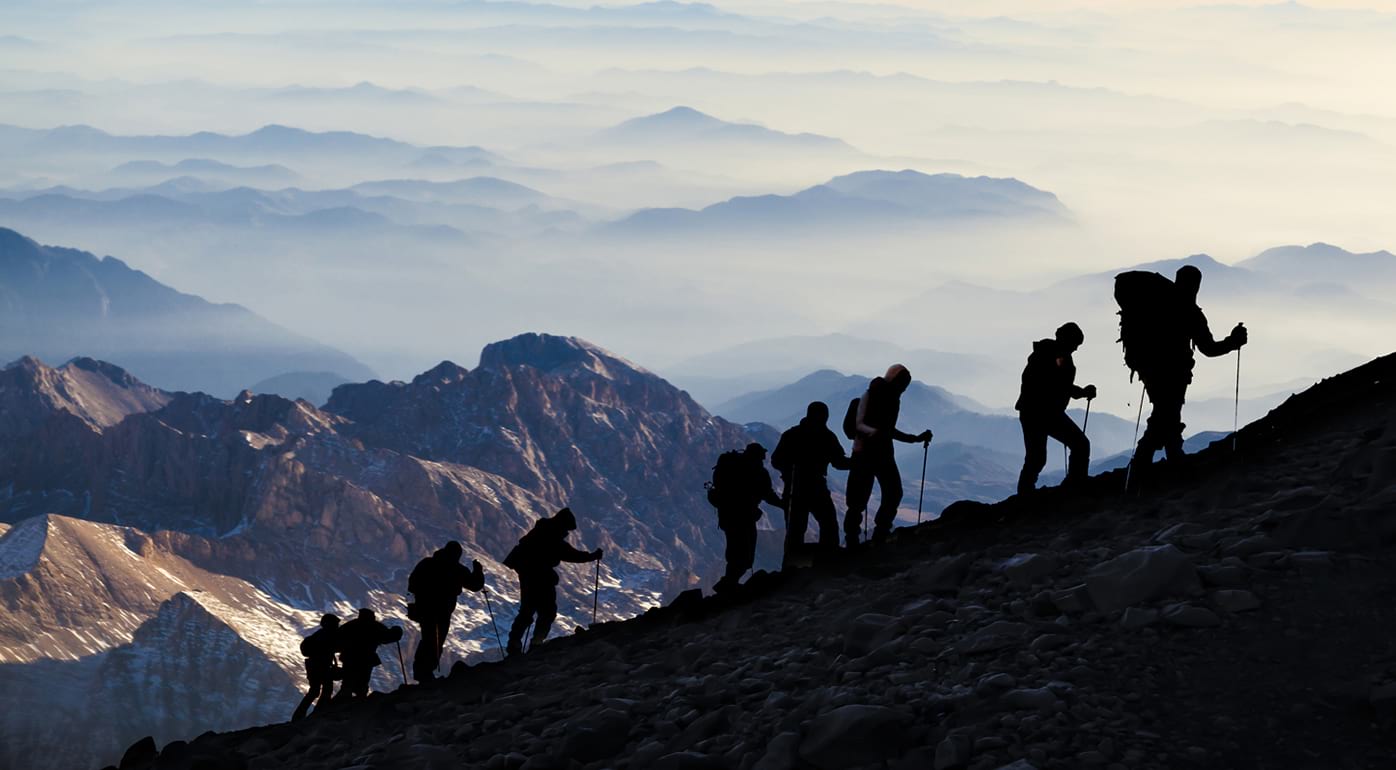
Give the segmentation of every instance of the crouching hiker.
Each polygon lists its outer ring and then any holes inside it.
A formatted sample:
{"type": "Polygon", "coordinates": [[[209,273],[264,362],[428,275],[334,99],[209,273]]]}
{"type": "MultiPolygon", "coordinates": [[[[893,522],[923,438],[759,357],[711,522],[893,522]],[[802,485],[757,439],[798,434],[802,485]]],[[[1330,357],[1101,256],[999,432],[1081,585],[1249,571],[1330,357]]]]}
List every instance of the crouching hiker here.
{"type": "Polygon", "coordinates": [[[1059,441],[1071,452],[1063,486],[1074,486],[1088,477],[1090,441],[1066,412],[1071,399],[1081,398],[1092,399],[1097,395],[1095,385],[1080,387],[1074,383],[1076,369],[1072,356],[1085,339],[1083,333],[1077,324],[1069,322],[1056,329],[1054,338],[1036,341],[1022,374],[1020,396],[1014,407],[1019,411],[1025,449],[1025,460],[1017,483],[1017,493],[1022,495],[1032,491],[1047,460],[1047,442],[1049,437],[1059,441]]]}
{"type": "Polygon", "coordinates": [[[414,595],[415,601],[408,605],[408,617],[420,624],[421,636],[413,661],[413,678],[419,682],[429,681],[435,678],[449,630],[450,621],[462,590],[478,592],[484,588],[484,574],[479,561],[473,561],[470,569],[459,562],[464,550],[459,542],[450,541],[446,545],[418,563],[409,576],[408,591],[414,595]]]}
{"type": "Polygon", "coordinates": [[[373,669],[383,664],[377,653],[377,646],[397,642],[402,638],[403,630],[400,626],[389,627],[377,620],[372,609],[362,608],[355,619],[342,624],[336,635],[337,645],[343,670],[343,684],[335,702],[368,696],[373,669]]]}
{"type": "Polygon", "coordinates": [[[547,638],[557,613],[556,587],[560,581],[555,569],[561,562],[580,563],[599,561],[604,554],[601,548],[588,552],[576,549],[566,539],[577,527],[576,518],[569,508],[564,507],[553,516],[538,520],[502,562],[518,573],[520,587],[520,607],[509,633],[507,653],[512,656],[523,652],[523,636],[532,623],[533,632],[529,646],[531,650],[547,638]]]}
{"type": "Polygon", "coordinates": [[[726,565],[725,574],[714,587],[714,592],[721,593],[736,588],[745,572],[753,566],[757,541],[757,525],[762,515],[760,504],[764,502],[782,509],[784,504],[774,491],[769,473],[765,467],[766,450],[761,444],[752,442],[740,453],[735,450],[723,453],[718,459],[708,493],[708,500],[718,509],[718,523],[726,538],[726,565]]]}
{"type": "Polygon", "coordinates": [[[341,618],[333,614],[325,614],[321,619],[319,628],[301,642],[300,650],[305,657],[305,667],[310,690],[300,702],[290,721],[297,721],[305,717],[311,705],[315,704],[317,713],[330,703],[334,688],[334,680],[339,672],[335,659],[337,644],[336,637],[341,618]]]}

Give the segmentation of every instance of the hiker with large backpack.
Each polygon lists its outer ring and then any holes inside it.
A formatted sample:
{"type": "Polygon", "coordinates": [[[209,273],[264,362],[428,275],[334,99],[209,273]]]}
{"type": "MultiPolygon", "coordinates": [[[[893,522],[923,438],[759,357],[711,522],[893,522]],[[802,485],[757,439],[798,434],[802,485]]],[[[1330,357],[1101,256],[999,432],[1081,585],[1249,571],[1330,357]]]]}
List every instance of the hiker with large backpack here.
{"type": "Polygon", "coordinates": [[[368,696],[373,669],[383,664],[377,653],[377,646],[397,642],[402,638],[403,630],[400,626],[387,626],[377,620],[374,611],[368,608],[361,608],[357,617],[341,625],[335,635],[336,648],[339,653],[343,671],[343,685],[335,698],[336,702],[368,696]]]}
{"type": "Polygon", "coordinates": [[[553,516],[540,519],[521,539],[504,560],[505,565],[517,572],[520,586],[520,607],[509,633],[507,653],[512,656],[523,653],[523,637],[532,624],[533,631],[529,646],[530,651],[546,639],[557,614],[556,587],[560,581],[555,569],[561,562],[580,563],[599,561],[604,554],[601,548],[589,552],[578,550],[566,540],[577,527],[577,521],[572,511],[565,506],[553,516]]]}
{"type": "Polygon", "coordinates": [[[420,625],[421,636],[413,660],[413,678],[419,682],[429,681],[435,678],[449,630],[450,620],[463,589],[478,592],[484,588],[484,574],[480,563],[474,560],[470,569],[459,562],[464,550],[459,542],[451,541],[430,556],[422,559],[411,572],[408,581],[408,591],[414,595],[414,601],[408,605],[407,617],[420,625]]]}
{"type": "Polygon", "coordinates": [[[1015,406],[1019,412],[1025,447],[1025,460],[1017,483],[1017,492],[1021,495],[1031,492],[1047,460],[1047,442],[1049,437],[1059,441],[1070,450],[1069,466],[1062,486],[1076,485],[1088,476],[1090,443],[1085,434],[1065,412],[1072,398],[1093,399],[1096,395],[1095,385],[1075,386],[1076,369],[1072,356],[1085,339],[1078,324],[1068,322],[1057,329],[1053,338],[1037,340],[1022,373],[1020,396],[1015,406]]]}
{"type": "Polygon", "coordinates": [[[309,690],[297,707],[291,718],[293,722],[304,718],[313,702],[317,713],[331,702],[334,688],[334,681],[339,671],[335,661],[337,646],[336,636],[340,623],[340,618],[333,614],[326,614],[321,617],[320,627],[301,642],[300,651],[304,657],[309,690]]]}
{"type": "Polygon", "coordinates": [[[874,541],[884,540],[890,533],[903,493],[901,478],[894,454],[894,441],[928,445],[934,434],[928,429],[914,436],[897,429],[901,397],[911,384],[912,376],[905,366],[894,363],[882,377],[874,378],[858,401],[850,403],[844,424],[845,433],[853,442],[850,471],[847,486],[848,509],[844,521],[845,546],[853,548],[860,544],[864,517],[875,481],[879,488],[881,500],[875,516],[874,541]]]}
{"type": "Polygon", "coordinates": [[[1155,272],[1131,271],[1115,276],[1115,298],[1120,307],[1121,340],[1126,364],[1142,380],[1152,407],[1144,434],[1139,441],[1131,465],[1130,476],[1137,481],[1151,464],[1155,452],[1162,448],[1171,462],[1183,457],[1183,424],[1181,413],[1195,364],[1194,350],[1210,357],[1219,357],[1238,350],[1248,342],[1248,333],[1243,324],[1237,324],[1225,339],[1215,341],[1203,311],[1196,305],[1202,274],[1194,265],[1184,265],[1178,269],[1173,282],[1155,272]]]}
{"type": "Polygon", "coordinates": [[[760,504],[764,502],[781,509],[783,505],[773,488],[770,476],[765,467],[766,450],[761,444],[753,442],[742,451],[728,451],[720,455],[714,468],[713,479],[708,486],[708,500],[717,508],[719,526],[726,538],[726,567],[724,575],[713,588],[716,593],[724,593],[737,587],[742,577],[754,564],[757,539],[757,525],[762,515],[760,504]]]}
{"type": "Polygon", "coordinates": [[[784,547],[784,563],[789,566],[805,547],[805,536],[811,514],[819,526],[819,551],[824,554],[837,550],[839,543],[837,515],[827,482],[827,472],[830,465],[839,470],[849,470],[851,462],[837,436],[828,428],[829,408],[825,403],[817,401],[808,405],[805,418],[782,434],[771,456],[771,464],[781,475],[784,485],[784,502],[786,510],[786,537],[784,547]]]}

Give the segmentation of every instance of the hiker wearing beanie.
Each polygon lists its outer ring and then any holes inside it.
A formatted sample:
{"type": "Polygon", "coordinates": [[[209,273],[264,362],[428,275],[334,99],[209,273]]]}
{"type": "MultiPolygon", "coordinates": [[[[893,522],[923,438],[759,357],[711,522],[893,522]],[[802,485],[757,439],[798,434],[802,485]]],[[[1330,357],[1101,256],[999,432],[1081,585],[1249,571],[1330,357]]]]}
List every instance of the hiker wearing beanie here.
{"type": "Polygon", "coordinates": [[[429,681],[435,677],[449,629],[450,620],[462,590],[481,591],[484,585],[484,576],[481,564],[472,560],[472,568],[466,568],[460,561],[464,550],[459,542],[451,541],[418,563],[409,576],[408,591],[414,595],[415,601],[408,605],[408,617],[420,624],[421,636],[413,661],[413,678],[419,682],[429,681]]]}
{"type": "Polygon", "coordinates": [[[601,560],[603,552],[600,548],[587,552],[576,549],[566,540],[571,532],[578,528],[574,513],[565,507],[551,517],[541,519],[524,535],[503,562],[517,572],[520,585],[520,601],[519,612],[510,629],[507,650],[510,656],[521,654],[523,637],[530,625],[534,623],[530,650],[546,639],[557,613],[556,587],[560,581],[555,569],[562,562],[581,563],[601,560]]]}
{"type": "Polygon", "coordinates": [[[1219,357],[1238,350],[1248,342],[1248,333],[1243,324],[1237,324],[1225,339],[1215,341],[1205,315],[1196,302],[1203,274],[1196,266],[1184,265],[1177,270],[1173,282],[1154,272],[1132,271],[1117,275],[1115,282],[1115,297],[1120,307],[1121,340],[1123,344],[1126,364],[1142,380],[1152,407],[1145,431],[1136,448],[1130,473],[1137,481],[1152,463],[1155,452],[1162,448],[1171,462],[1183,457],[1183,434],[1182,409],[1195,364],[1194,350],[1208,357],[1219,357]]]}
{"type": "Polygon", "coordinates": [[[1049,437],[1058,440],[1070,450],[1070,459],[1063,486],[1078,484],[1088,476],[1090,444],[1084,433],[1065,412],[1072,398],[1095,398],[1096,386],[1077,387],[1074,382],[1076,370],[1072,356],[1085,339],[1079,325],[1069,322],[1057,329],[1054,338],[1037,340],[1022,373],[1020,396],[1014,407],[1019,411],[1025,449],[1025,460],[1017,483],[1017,492],[1021,495],[1033,490],[1047,459],[1047,441],[1049,437]]]}
{"type": "Polygon", "coordinates": [[[343,684],[335,701],[366,697],[368,693],[373,669],[383,664],[377,653],[377,646],[397,642],[402,638],[403,630],[400,626],[389,627],[378,621],[372,609],[361,608],[356,618],[343,624],[335,635],[336,645],[343,669],[343,684]]]}
{"type": "Polygon", "coordinates": [[[911,373],[902,364],[893,364],[882,377],[874,378],[850,415],[853,444],[850,471],[847,484],[847,511],[844,522],[845,543],[851,548],[859,544],[863,521],[875,480],[880,492],[880,503],[876,513],[873,540],[880,541],[890,533],[903,493],[901,478],[894,454],[894,441],[928,444],[933,434],[929,429],[915,435],[903,432],[896,427],[900,409],[900,399],[912,382],[911,373]]]}
{"type": "Polygon", "coordinates": [[[787,527],[783,560],[788,566],[805,546],[805,535],[811,514],[819,526],[819,549],[822,554],[837,550],[839,543],[837,515],[827,482],[828,467],[848,471],[850,462],[840,441],[828,427],[829,407],[823,402],[816,401],[808,404],[806,416],[800,423],[784,432],[771,456],[771,464],[783,477],[787,527]]]}
{"type": "Polygon", "coordinates": [[[311,704],[315,704],[317,713],[330,702],[333,694],[335,675],[338,671],[335,662],[337,643],[336,636],[340,623],[340,618],[333,614],[324,614],[321,619],[319,628],[300,643],[300,651],[305,657],[305,666],[309,689],[295,710],[291,721],[298,721],[306,716],[311,704]]]}
{"type": "Polygon", "coordinates": [[[737,588],[743,575],[753,567],[757,542],[757,525],[762,515],[760,504],[764,502],[776,507],[783,507],[781,499],[775,494],[770,476],[765,466],[766,449],[761,444],[753,442],[741,452],[731,451],[722,453],[714,467],[713,480],[709,486],[708,499],[718,510],[718,523],[726,538],[725,558],[726,568],[723,576],[714,587],[714,592],[721,593],[737,588]]]}

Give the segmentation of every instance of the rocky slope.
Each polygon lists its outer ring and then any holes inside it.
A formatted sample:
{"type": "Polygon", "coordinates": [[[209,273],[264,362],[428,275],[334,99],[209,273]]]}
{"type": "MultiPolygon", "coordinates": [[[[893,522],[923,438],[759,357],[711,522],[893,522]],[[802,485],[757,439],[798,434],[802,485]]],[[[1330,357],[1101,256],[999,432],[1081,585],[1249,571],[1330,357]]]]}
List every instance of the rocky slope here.
{"type": "MultiPolygon", "coordinates": [[[[1139,492],[1124,495],[1122,472],[1103,475],[1075,496],[1049,491],[1002,503],[953,505],[937,522],[900,530],[890,543],[836,563],[774,576],[758,575],[742,595],[720,601],[689,596],[633,621],[604,624],[521,660],[463,669],[443,683],[378,696],[305,722],[210,736],[166,749],[159,766],[227,768],[757,768],[969,768],[1388,767],[1396,751],[1396,611],[1388,600],[1396,586],[1396,356],[1388,356],[1304,391],[1240,433],[1236,449],[1221,441],[1177,467],[1158,467],[1139,492]]],[[[123,767],[142,767],[134,750],[123,767]]]]}
{"type": "MultiPolygon", "coordinates": [[[[529,335],[489,347],[473,372],[446,362],[411,382],[341,386],[323,411],[303,401],[246,393],[230,400],[150,389],[111,365],[79,361],[54,370],[28,358],[0,372],[0,398],[8,408],[0,425],[0,520],[14,524],[0,535],[0,682],[36,706],[8,713],[0,726],[16,757],[46,742],[66,747],[44,756],[47,767],[78,765],[150,731],[163,741],[218,727],[285,718],[302,678],[295,645],[321,612],[367,606],[401,622],[406,574],[417,560],[451,538],[486,565],[500,627],[513,619],[518,585],[499,561],[535,519],[570,504],[582,519],[577,544],[606,547],[599,611],[604,619],[633,615],[717,572],[722,542],[701,489],[717,453],[750,441],[747,430],[715,418],[657,377],[578,339],[529,335]],[[102,717],[116,707],[122,719],[102,717]]],[[[447,661],[499,655],[482,598],[466,595],[448,643],[447,661]]],[[[558,634],[590,620],[592,575],[589,565],[564,569],[558,634]]],[[[400,682],[396,667],[381,671],[380,687],[400,682]]]]}

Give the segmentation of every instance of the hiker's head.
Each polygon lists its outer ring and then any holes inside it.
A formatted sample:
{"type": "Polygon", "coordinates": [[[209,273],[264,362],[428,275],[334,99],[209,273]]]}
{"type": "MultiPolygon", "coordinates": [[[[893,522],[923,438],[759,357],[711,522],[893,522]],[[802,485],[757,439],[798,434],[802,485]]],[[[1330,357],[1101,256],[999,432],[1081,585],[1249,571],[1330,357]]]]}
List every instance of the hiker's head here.
{"type": "Polygon", "coordinates": [[[1069,351],[1073,352],[1080,347],[1084,340],[1084,334],[1078,325],[1073,322],[1069,322],[1059,327],[1055,333],[1055,340],[1066,347],[1069,351]]]}
{"type": "Polygon", "coordinates": [[[752,458],[759,462],[765,459],[767,452],[764,446],[756,442],[752,442],[745,448],[744,453],[747,457],[752,458]]]}
{"type": "Polygon", "coordinates": [[[374,611],[369,608],[360,608],[358,612],[358,619],[369,621],[372,621],[376,619],[374,611]]]}
{"type": "Polygon", "coordinates": [[[458,562],[461,558],[463,554],[463,547],[458,541],[449,541],[440,551],[443,558],[452,561],[458,562]]]}
{"type": "Polygon", "coordinates": [[[815,401],[808,404],[806,418],[807,419],[819,425],[826,425],[830,415],[828,405],[820,401],[815,401]]]}
{"type": "Polygon", "coordinates": [[[320,621],[320,626],[324,628],[331,629],[338,627],[340,623],[340,619],[337,615],[330,613],[323,615],[320,621]]]}
{"type": "Polygon", "coordinates": [[[555,514],[554,519],[562,526],[563,530],[569,532],[577,529],[577,522],[574,514],[568,507],[564,507],[555,514]]]}
{"type": "Polygon", "coordinates": [[[1195,299],[1199,291],[1202,278],[1201,270],[1192,265],[1184,265],[1178,269],[1175,275],[1175,283],[1182,291],[1185,296],[1195,299]]]}
{"type": "Polygon", "coordinates": [[[883,378],[893,389],[898,394],[905,392],[911,383],[912,376],[908,369],[903,365],[898,363],[893,365],[888,368],[883,378]]]}

